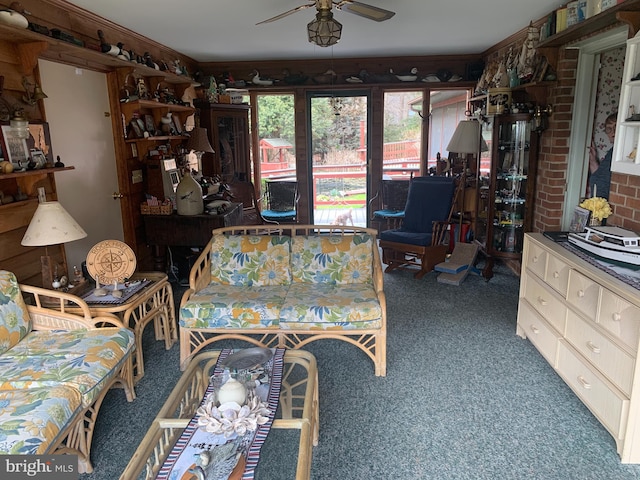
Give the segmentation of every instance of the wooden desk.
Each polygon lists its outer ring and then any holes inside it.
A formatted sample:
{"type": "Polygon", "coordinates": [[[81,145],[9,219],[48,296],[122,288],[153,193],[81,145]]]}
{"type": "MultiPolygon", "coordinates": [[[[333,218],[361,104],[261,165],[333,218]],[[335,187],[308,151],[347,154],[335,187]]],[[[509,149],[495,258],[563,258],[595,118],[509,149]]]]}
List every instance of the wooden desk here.
{"type": "Polygon", "coordinates": [[[204,247],[211,239],[213,229],[241,224],[242,220],[242,203],[234,203],[224,214],[216,215],[205,214],[192,216],[187,216],[174,214],[170,215],[143,215],[146,239],[148,244],[152,246],[154,258],[154,270],[166,272],[166,251],[168,246],[195,247],[204,247]]]}

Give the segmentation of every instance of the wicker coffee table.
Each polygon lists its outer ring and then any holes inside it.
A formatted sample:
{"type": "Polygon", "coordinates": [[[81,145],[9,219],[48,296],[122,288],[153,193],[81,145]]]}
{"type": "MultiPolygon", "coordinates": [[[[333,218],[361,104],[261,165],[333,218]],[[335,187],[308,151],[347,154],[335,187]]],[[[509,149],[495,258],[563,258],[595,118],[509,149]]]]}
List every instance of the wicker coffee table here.
{"type": "MultiPolygon", "coordinates": [[[[216,350],[198,354],[193,358],[153,422],[120,478],[122,480],[143,479],[154,479],[175,443],[201,403],[210,378],[213,373],[220,352],[216,350]]],[[[296,476],[296,480],[309,479],[313,446],[318,444],[319,423],[318,400],[318,377],[315,356],[303,350],[287,350],[284,356],[284,366],[278,411],[271,428],[278,429],[296,429],[300,431],[296,476]]]]}

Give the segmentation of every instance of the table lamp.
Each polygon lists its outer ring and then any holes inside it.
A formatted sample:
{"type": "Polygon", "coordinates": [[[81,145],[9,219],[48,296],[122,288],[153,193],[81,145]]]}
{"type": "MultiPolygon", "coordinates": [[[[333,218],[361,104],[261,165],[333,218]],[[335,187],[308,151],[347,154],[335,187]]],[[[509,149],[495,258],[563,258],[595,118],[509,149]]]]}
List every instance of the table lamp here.
{"type": "Polygon", "coordinates": [[[52,262],[46,247],[61,244],[85,238],[87,234],[63,207],[59,202],[55,201],[39,203],[29,225],[21,242],[23,246],[45,246],[45,255],[41,257],[43,287],[48,288],[52,287],[53,281],[52,262]]]}
{"type": "Polygon", "coordinates": [[[446,149],[451,153],[455,153],[459,155],[463,155],[463,169],[462,176],[460,181],[465,182],[461,189],[462,195],[461,204],[459,241],[462,241],[462,228],[464,212],[464,207],[466,183],[467,155],[479,155],[481,151],[488,151],[488,147],[482,136],[481,124],[476,120],[464,120],[459,122],[446,149]]]}
{"type": "Polygon", "coordinates": [[[185,146],[188,152],[194,151],[196,155],[198,164],[198,171],[202,172],[202,164],[201,160],[203,153],[214,153],[214,150],[209,142],[206,128],[197,126],[189,132],[189,138],[185,146]]]}

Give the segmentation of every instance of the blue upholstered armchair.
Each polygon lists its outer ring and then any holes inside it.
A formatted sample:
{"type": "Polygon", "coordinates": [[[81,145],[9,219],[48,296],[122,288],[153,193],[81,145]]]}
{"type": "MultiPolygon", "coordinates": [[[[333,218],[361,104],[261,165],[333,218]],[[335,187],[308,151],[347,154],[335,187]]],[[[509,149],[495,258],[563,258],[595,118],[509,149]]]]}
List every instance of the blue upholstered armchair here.
{"type": "Polygon", "coordinates": [[[445,260],[448,246],[443,244],[443,240],[450,221],[454,203],[454,198],[457,193],[455,179],[451,177],[430,176],[426,177],[415,177],[410,184],[402,227],[381,232],[379,236],[383,255],[383,263],[387,264],[386,273],[395,269],[412,268],[420,268],[414,276],[420,278],[433,269],[435,265],[445,260]]]}

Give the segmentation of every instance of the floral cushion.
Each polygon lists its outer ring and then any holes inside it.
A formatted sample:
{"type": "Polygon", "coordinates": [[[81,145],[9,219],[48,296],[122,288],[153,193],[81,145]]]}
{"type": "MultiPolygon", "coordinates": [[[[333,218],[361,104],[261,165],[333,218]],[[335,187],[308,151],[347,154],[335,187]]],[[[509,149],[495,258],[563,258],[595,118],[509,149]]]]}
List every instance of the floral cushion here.
{"type": "Polygon", "coordinates": [[[382,309],[372,286],[368,284],[349,284],[345,285],[331,284],[317,284],[293,283],[290,288],[281,311],[280,328],[285,329],[296,329],[300,328],[326,330],[333,329],[342,330],[376,328],[380,328],[382,324],[382,309]]]}
{"type": "Polygon", "coordinates": [[[285,285],[291,282],[290,264],[290,237],[274,235],[215,235],[212,239],[211,260],[211,283],[227,285],[248,286],[285,285]]]}
{"type": "Polygon", "coordinates": [[[82,411],[82,399],[80,393],[74,388],[62,385],[49,388],[37,388],[0,391],[0,454],[40,454],[49,453],[50,449],[57,446],[65,429],[78,413],[82,411]]]}
{"type": "Polygon", "coordinates": [[[294,282],[345,284],[372,283],[372,237],[366,233],[358,235],[324,235],[294,236],[292,242],[292,276],[294,282]]]}
{"type": "Polygon", "coordinates": [[[55,331],[31,331],[22,341],[0,356],[0,390],[53,387],[63,384],[76,388],[82,395],[83,407],[91,405],[109,381],[118,373],[129,354],[134,348],[135,342],[133,332],[126,328],[109,327],[85,330],[55,331]]]}
{"type": "Polygon", "coordinates": [[[277,327],[280,316],[280,310],[284,301],[289,286],[261,286],[257,287],[224,285],[210,285],[190,298],[180,309],[180,326],[188,328],[217,328],[221,327],[238,328],[252,328],[277,327]]]}
{"type": "Polygon", "coordinates": [[[0,270],[0,355],[15,345],[30,332],[32,327],[27,308],[21,294],[17,280],[14,274],[8,271],[0,270]]]}

